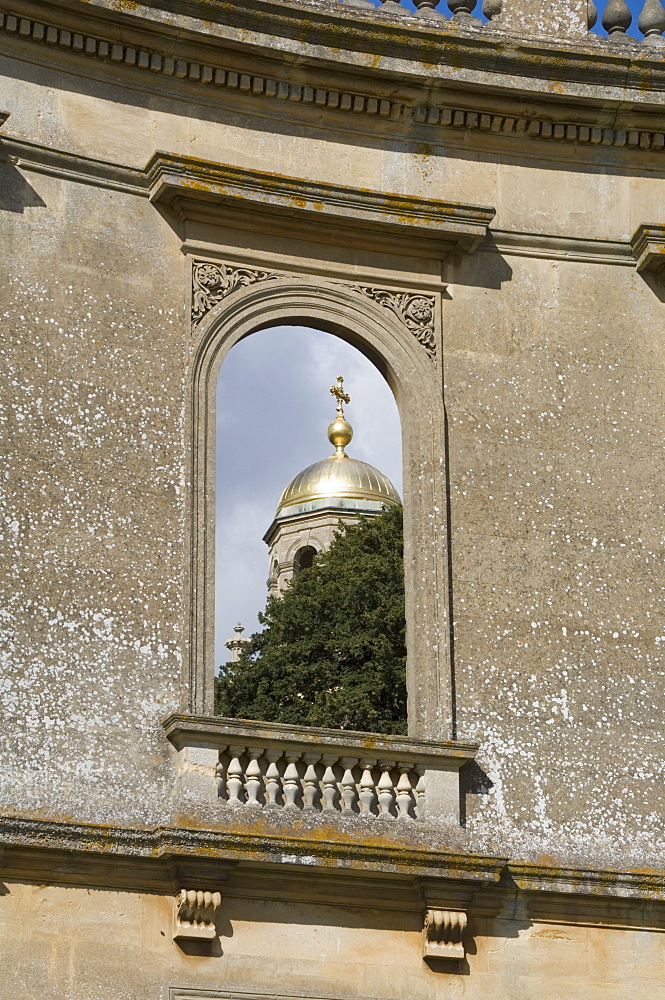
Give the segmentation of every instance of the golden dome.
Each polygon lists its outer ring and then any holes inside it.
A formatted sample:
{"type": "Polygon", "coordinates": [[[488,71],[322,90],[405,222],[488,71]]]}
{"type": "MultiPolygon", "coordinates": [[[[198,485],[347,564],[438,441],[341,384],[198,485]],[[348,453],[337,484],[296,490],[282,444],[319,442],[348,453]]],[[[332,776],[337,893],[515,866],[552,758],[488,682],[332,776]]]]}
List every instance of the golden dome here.
{"type": "Polygon", "coordinates": [[[336,449],[333,455],[306,468],[293,478],[281,495],[277,509],[277,518],[329,507],[348,509],[356,511],[378,511],[385,505],[397,505],[401,503],[399,495],[388,478],[372,465],[347,456],[344,449],[353,437],[352,427],[344,418],[341,404],[350,400],[342,391],[342,378],[338,375],[338,386],[330,389],[337,399],[337,416],[328,429],[328,437],[336,449]]]}
{"type": "Polygon", "coordinates": [[[379,510],[384,504],[397,505],[402,501],[390,480],[372,465],[336,453],[328,458],[313,464],[301,471],[288,485],[282,494],[277,509],[277,517],[299,512],[292,509],[306,504],[308,509],[319,509],[323,507],[340,507],[358,510],[379,510]]]}

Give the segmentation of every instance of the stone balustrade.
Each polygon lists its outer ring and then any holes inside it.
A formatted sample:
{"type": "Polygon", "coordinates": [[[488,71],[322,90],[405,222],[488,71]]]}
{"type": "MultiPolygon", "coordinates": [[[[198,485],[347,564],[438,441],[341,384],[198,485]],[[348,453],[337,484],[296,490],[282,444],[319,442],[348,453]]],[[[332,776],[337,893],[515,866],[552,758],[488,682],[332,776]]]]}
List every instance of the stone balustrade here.
{"type": "MultiPolygon", "coordinates": [[[[433,28],[451,24],[470,29],[495,32],[507,31],[514,35],[533,34],[569,40],[590,41],[603,45],[617,42],[635,46],[662,47],[665,43],[665,11],[662,0],[642,0],[636,22],[626,0],[605,0],[601,19],[602,30],[592,32],[598,20],[598,12],[593,0],[452,0],[413,0],[415,10],[407,6],[403,0],[329,0],[331,8],[343,9],[369,17],[387,15],[394,20],[408,17],[408,24],[413,25],[416,19],[423,19],[423,27],[433,28]]],[[[122,64],[169,77],[184,78],[210,85],[243,90],[243,78],[250,76],[148,50],[74,32],[67,28],[12,12],[0,12],[0,35],[17,36],[45,46],[57,46],[58,50],[69,50],[98,61],[122,64]]],[[[279,98],[284,99],[289,91],[280,83],[279,98]]]]}
{"type": "Polygon", "coordinates": [[[253,810],[280,811],[286,814],[356,817],[386,821],[442,820],[448,822],[459,822],[459,768],[476,754],[477,745],[458,742],[434,742],[411,738],[220,718],[172,716],[163,723],[170,740],[181,753],[185,771],[204,762],[201,751],[214,754],[214,761],[207,757],[208,766],[213,766],[218,803],[222,808],[250,815],[253,810]]]}
{"type": "MultiPolygon", "coordinates": [[[[504,9],[512,6],[511,0],[446,0],[450,18],[444,13],[442,0],[414,0],[416,11],[412,10],[399,0],[381,0],[377,3],[370,0],[343,0],[343,5],[357,9],[374,8],[379,13],[427,18],[432,22],[449,20],[469,28],[480,28],[490,22],[492,28],[502,28],[504,20],[508,29],[519,28],[520,18],[502,17],[504,9]]],[[[643,0],[636,24],[642,39],[628,34],[633,23],[633,15],[625,0],[607,0],[603,10],[601,24],[607,35],[593,34],[593,38],[600,41],[637,43],[641,41],[648,45],[665,45],[665,8],[660,0],[643,0]]],[[[543,31],[554,35],[561,34],[561,17],[557,18],[557,13],[565,12],[566,5],[573,6],[575,0],[552,0],[551,31],[547,30],[547,16],[543,20],[543,31]]],[[[586,25],[582,24],[582,28],[594,29],[598,19],[598,13],[594,0],[587,0],[586,25]]]]}

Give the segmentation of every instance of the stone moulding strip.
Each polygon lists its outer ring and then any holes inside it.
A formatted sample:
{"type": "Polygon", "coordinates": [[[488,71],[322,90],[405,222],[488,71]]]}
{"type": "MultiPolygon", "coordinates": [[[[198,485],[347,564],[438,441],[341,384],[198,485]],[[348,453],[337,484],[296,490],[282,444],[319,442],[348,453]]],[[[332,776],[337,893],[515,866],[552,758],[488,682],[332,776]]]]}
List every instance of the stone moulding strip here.
{"type": "Polygon", "coordinates": [[[494,208],[454,203],[404,194],[388,193],[292,177],[160,152],[156,152],[146,166],[151,201],[184,216],[182,201],[199,201],[241,210],[245,207],[283,216],[316,219],[317,225],[325,224],[383,235],[389,233],[447,244],[458,250],[472,253],[486,234],[495,213],[494,208]]]}
{"type": "Polygon", "coordinates": [[[564,260],[572,262],[606,264],[635,267],[635,258],[630,243],[618,241],[586,239],[559,235],[546,235],[530,232],[513,232],[493,229],[490,237],[480,244],[479,251],[498,252],[507,255],[533,257],[564,260]]]}
{"type": "Polygon", "coordinates": [[[410,105],[402,101],[350,91],[308,85],[164,54],[156,50],[76,31],[5,10],[0,12],[0,32],[47,47],[134,70],[147,72],[213,89],[217,88],[257,98],[313,106],[323,110],[441,129],[483,133],[491,135],[595,146],[627,147],[636,150],[661,152],[665,147],[665,129],[656,131],[639,128],[603,127],[588,123],[554,121],[542,116],[521,116],[431,104],[410,105]]]}
{"type": "MultiPolygon", "coordinates": [[[[508,255],[527,256],[635,267],[639,271],[659,271],[661,261],[665,261],[665,227],[658,224],[641,224],[628,242],[596,239],[581,239],[549,234],[491,229],[478,244],[478,252],[498,252],[508,255]]],[[[17,167],[72,181],[110,189],[145,198],[150,196],[146,172],[142,169],[74,154],[0,133],[0,161],[10,162],[17,167]]],[[[218,258],[209,247],[186,243],[182,246],[189,254],[207,254],[214,263],[218,258]]],[[[423,285],[417,290],[427,296],[431,289],[423,285]]],[[[334,276],[330,279],[348,285],[354,284],[334,276]]],[[[233,265],[254,268],[253,263],[233,265]]],[[[446,289],[444,283],[437,288],[438,293],[446,289]]],[[[321,277],[320,271],[312,271],[317,277],[321,277]]]]}
{"type": "Polygon", "coordinates": [[[21,140],[0,134],[0,160],[9,160],[14,166],[80,183],[122,191],[132,195],[147,198],[149,194],[145,174],[143,170],[48,148],[25,140],[21,140]]]}

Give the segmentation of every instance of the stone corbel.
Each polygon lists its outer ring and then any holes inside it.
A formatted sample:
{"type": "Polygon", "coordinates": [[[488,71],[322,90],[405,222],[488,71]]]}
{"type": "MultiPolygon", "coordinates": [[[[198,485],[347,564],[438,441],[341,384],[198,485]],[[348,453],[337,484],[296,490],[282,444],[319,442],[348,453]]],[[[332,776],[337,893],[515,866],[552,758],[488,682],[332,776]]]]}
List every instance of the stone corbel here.
{"type": "Polygon", "coordinates": [[[637,228],[630,241],[635,259],[637,272],[654,272],[662,274],[665,267],[665,224],[642,224],[637,228]]]}
{"type": "Polygon", "coordinates": [[[215,921],[216,913],[221,903],[221,894],[217,892],[184,889],[179,892],[176,901],[176,922],[174,940],[189,940],[210,941],[217,937],[215,921]]]}
{"type": "Polygon", "coordinates": [[[465,958],[464,934],[467,924],[467,916],[466,911],[445,909],[429,907],[424,915],[423,940],[423,957],[427,958],[461,960],[465,958]]]}

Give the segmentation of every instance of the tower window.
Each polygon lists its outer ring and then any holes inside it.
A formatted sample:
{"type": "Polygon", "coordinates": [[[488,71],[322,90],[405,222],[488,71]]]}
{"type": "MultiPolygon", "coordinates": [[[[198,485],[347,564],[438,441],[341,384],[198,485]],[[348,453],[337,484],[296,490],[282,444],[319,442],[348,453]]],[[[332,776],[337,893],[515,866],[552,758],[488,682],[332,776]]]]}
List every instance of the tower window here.
{"type": "Polygon", "coordinates": [[[311,546],[305,546],[296,553],[293,567],[294,575],[304,569],[308,569],[312,567],[314,559],[317,554],[316,549],[311,546]]]}

